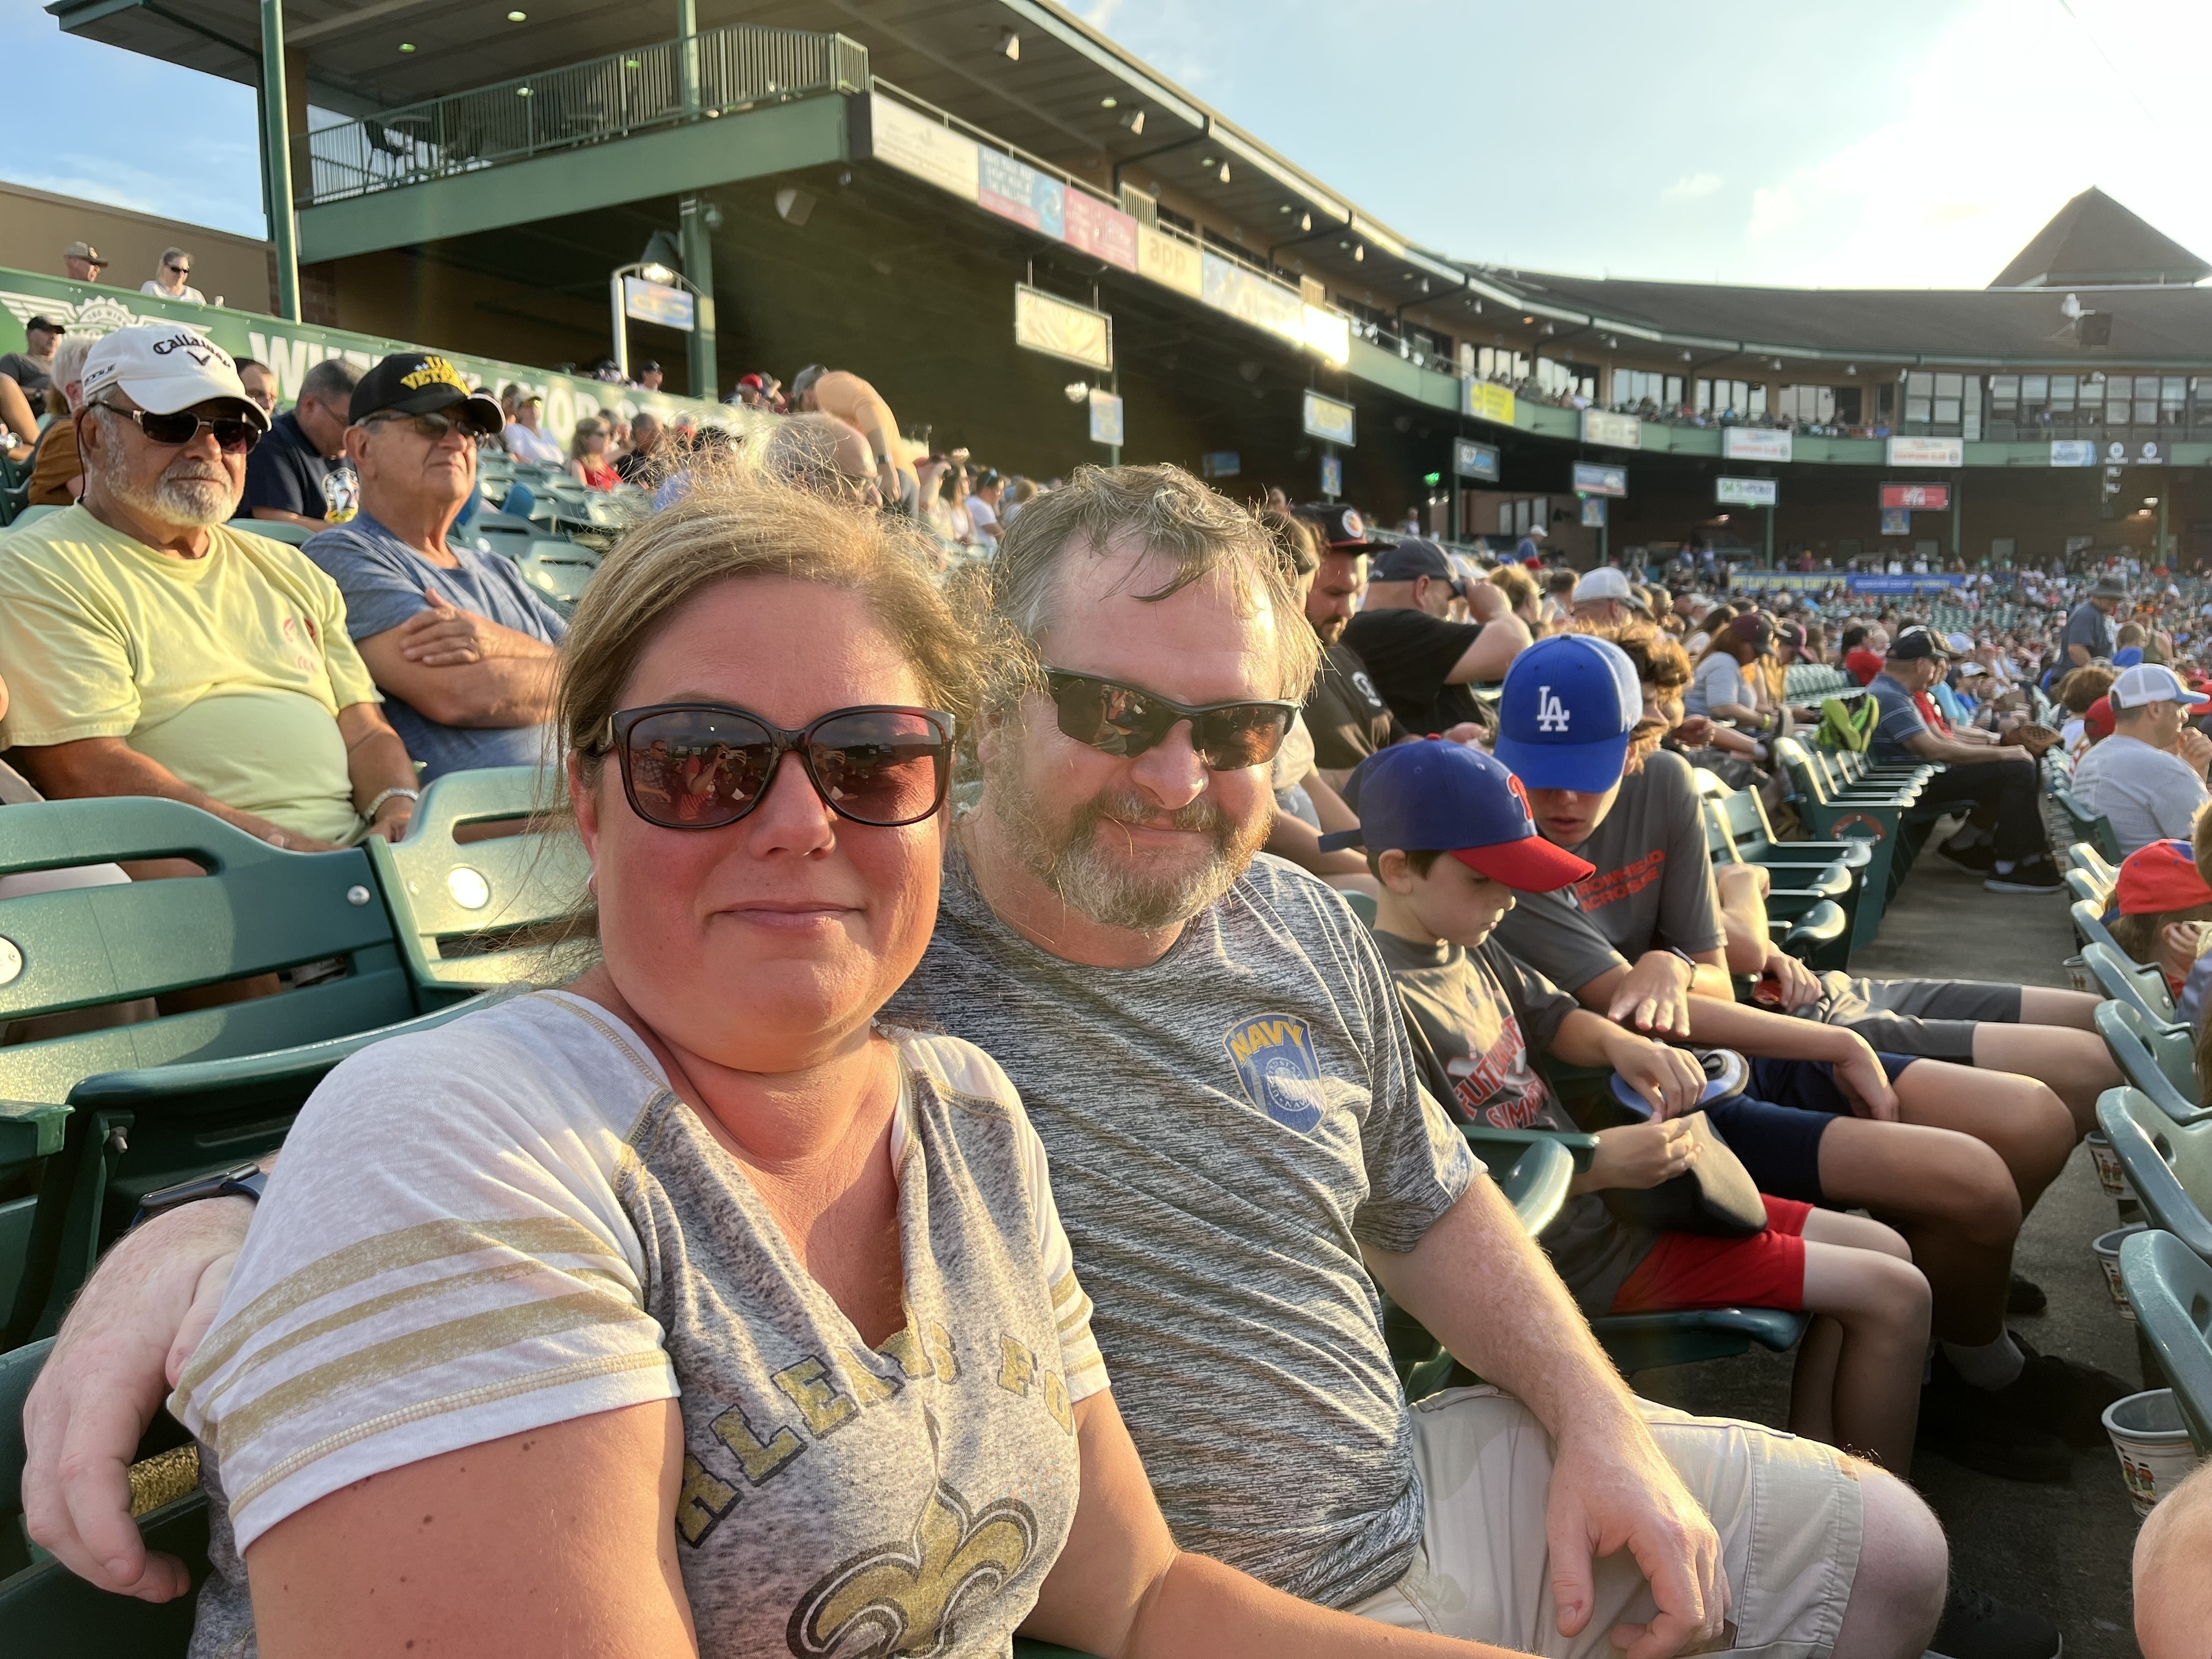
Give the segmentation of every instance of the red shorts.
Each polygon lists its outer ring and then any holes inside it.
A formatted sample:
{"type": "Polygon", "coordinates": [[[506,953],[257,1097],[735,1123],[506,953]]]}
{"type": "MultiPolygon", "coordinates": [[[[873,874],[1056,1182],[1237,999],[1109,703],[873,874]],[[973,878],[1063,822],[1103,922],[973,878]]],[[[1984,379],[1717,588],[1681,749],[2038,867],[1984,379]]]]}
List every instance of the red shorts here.
{"type": "Polygon", "coordinates": [[[1726,1238],[1679,1232],[1664,1233],[1622,1285],[1613,1302],[1611,1312],[1624,1313],[1743,1306],[1799,1310],[1802,1308],[1806,1250],[1802,1235],[1811,1205],[1762,1194],[1769,1221],[1765,1231],[1748,1237],[1726,1238]]]}

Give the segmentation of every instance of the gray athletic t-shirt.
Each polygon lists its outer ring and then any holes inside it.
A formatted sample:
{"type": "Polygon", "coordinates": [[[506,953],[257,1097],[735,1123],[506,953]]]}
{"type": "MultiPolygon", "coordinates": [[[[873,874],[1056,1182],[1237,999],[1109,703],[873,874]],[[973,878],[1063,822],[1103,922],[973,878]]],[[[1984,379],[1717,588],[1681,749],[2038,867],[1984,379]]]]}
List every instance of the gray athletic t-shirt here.
{"type": "Polygon", "coordinates": [[[1334,891],[1302,871],[1264,854],[1151,966],[1118,970],[1072,964],[1026,943],[991,913],[957,853],[948,861],[936,931],[922,966],[886,1012],[908,1025],[943,1028],[987,1049],[1011,1076],[1051,1160],[1054,1191],[1118,1401],[1176,1540],[1309,1601],[1347,1607],[1402,1577],[1422,1533],[1422,1500],[1407,1411],[1380,1328],[1380,1302],[1360,1247],[1408,1252],[1477,1176],[1480,1166],[1417,1079],[1394,988],[1367,933],[1334,891]]]}
{"type": "Polygon", "coordinates": [[[685,1455],[674,1518],[679,1565],[702,1659],[902,1652],[1003,1655],[1067,1534],[1080,1481],[1073,1402],[1107,1386],[1053,1206],[1044,1155],[1004,1076],[988,1057],[953,1038],[896,1034],[903,1086],[888,1139],[897,1190],[905,1326],[872,1347],[805,1268],[744,1169],[669,1085],[638,1036],[602,1007],[562,992],[507,1000],[438,1030],[375,1046],[334,1069],[302,1111],[231,1279],[219,1319],[185,1373],[170,1408],[196,1432],[216,1514],[192,1652],[251,1659],[252,1611],[241,1553],[273,1525],[354,1481],[443,1453],[624,1406],[678,1398],[685,1455]]]}
{"type": "Polygon", "coordinates": [[[1648,757],[1641,769],[1626,778],[1613,809],[1583,844],[1571,849],[1595,867],[1591,878],[1550,894],[1520,893],[1494,935],[1499,945],[1558,985],[1573,991],[1651,949],[1674,947],[1697,954],[1720,947],[1726,940],[1692,769],[1680,757],[1662,750],[1648,757]]]}

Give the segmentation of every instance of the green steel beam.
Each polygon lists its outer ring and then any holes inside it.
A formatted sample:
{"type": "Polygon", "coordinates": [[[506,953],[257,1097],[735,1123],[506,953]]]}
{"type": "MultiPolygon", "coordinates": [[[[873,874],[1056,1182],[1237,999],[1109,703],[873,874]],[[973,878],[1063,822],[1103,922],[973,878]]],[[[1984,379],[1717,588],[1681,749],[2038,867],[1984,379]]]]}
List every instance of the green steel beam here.
{"type": "Polygon", "coordinates": [[[301,321],[297,233],[295,218],[284,66],[283,0],[261,0],[261,108],[265,204],[270,228],[277,282],[278,313],[285,320],[301,321]]]}
{"type": "Polygon", "coordinates": [[[823,96],[508,163],[307,209],[298,215],[301,258],[315,262],[455,237],[644,200],[682,195],[752,178],[850,159],[845,99],[823,96]]]}
{"type": "Polygon", "coordinates": [[[707,203],[701,198],[687,196],[681,204],[679,233],[684,273],[695,292],[694,326],[688,338],[689,395],[712,401],[718,400],[714,289],[711,240],[706,215],[707,203]]]}

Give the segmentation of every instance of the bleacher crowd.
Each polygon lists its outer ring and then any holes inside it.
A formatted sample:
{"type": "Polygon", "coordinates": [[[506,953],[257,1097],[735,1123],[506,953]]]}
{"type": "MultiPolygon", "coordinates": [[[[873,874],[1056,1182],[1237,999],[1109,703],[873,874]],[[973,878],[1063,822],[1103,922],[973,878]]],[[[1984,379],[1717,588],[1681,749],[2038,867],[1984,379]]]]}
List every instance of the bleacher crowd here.
{"type": "MultiPolygon", "coordinates": [[[[193,1653],[324,1654],[427,1634],[460,1652],[994,1653],[1015,1638],[1091,1652],[1705,1652],[2057,1659],[2057,1627],[1951,1577],[1941,1526],[1905,1480],[1916,1448],[2005,1479],[2061,1482],[2136,1389],[2019,1334],[2045,1298],[2011,1263],[2024,1218],[2100,1127],[2157,1223],[2119,1261],[2196,1431],[2212,1409],[2185,1310],[2212,1270],[2185,1248],[2212,1183],[2193,1035],[2212,914],[2196,596],[2109,574],[1917,614],[1751,597],[1446,546],[1335,504],[1239,506],[1170,466],[1087,469],[1045,488],[914,446],[867,380],[821,366],[740,386],[743,427],[582,421],[564,452],[524,388],[477,388],[434,353],[319,367],[283,414],[204,335],[166,322],[58,346],[48,443],[76,465],[52,508],[0,534],[0,1182],[11,1298],[0,1401],[24,1426],[18,1584],[66,1610],[77,1582],[159,1605],[195,1590],[193,1653]],[[2073,890],[2082,989],[1850,974],[1929,842],[2002,902],[2073,890]],[[1796,1353],[1787,1433],[1640,1401],[1621,1372],[1761,1346],[1796,1353]],[[105,959],[40,945],[97,926],[105,959]]],[[[2141,1547],[2145,1653],[2171,1655],[2212,1522],[2204,1477],[2164,1501],[2141,1547]]]]}

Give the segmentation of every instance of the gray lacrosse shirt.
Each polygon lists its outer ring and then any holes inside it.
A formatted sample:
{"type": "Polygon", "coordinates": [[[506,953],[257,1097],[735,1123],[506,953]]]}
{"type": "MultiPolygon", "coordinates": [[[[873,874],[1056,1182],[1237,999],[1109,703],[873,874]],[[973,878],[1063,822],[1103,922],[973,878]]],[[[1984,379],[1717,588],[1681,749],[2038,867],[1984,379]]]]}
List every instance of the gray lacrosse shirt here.
{"type": "Polygon", "coordinates": [[[1422,1498],[1406,1407],[1381,1331],[1379,1295],[1361,1260],[1362,1245],[1406,1253],[1466,1190],[1480,1167],[1440,1109],[1420,1091],[1395,988],[1365,931],[1333,890],[1294,866],[1263,855],[1151,966],[1118,970],[1073,964],[1031,945],[996,919],[956,852],[949,858],[936,933],[921,969],[885,1012],[904,1024],[945,1029],[991,1053],[1011,1077],[1051,1160],[1054,1193],[1118,1401],[1176,1540],[1306,1600],[1345,1607],[1402,1577],[1423,1532],[1422,1498]]]}

